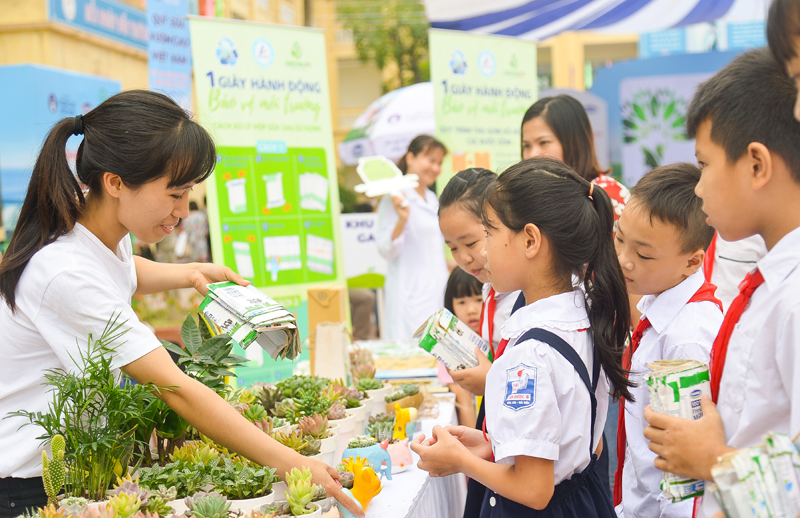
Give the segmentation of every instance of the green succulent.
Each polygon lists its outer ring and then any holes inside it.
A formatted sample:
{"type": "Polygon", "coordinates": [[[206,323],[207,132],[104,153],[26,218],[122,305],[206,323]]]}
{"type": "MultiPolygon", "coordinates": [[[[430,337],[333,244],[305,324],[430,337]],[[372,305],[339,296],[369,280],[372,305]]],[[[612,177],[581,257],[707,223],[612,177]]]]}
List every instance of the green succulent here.
{"type": "Polygon", "coordinates": [[[147,488],[140,485],[138,477],[134,482],[129,475],[125,479],[118,479],[114,489],[108,491],[107,494],[109,501],[119,495],[126,494],[139,499],[141,508],[148,509],[150,504],[150,499],[152,494],[147,488]]]}
{"type": "Polygon", "coordinates": [[[253,510],[251,514],[251,518],[280,518],[288,516],[291,516],[291,509],[289,503],[286,501],[281,501],[268,504],[265,505],[253,510]]]}
{"type": "Polygon", "coordinates": [[[415,384],[403,384],[398,387],[390,394],[385,397],[385,402],[390,403],[399,400],[405,397],[416,395],[419,391],[419,386],[415,384]]]}
{"type": "Polygon", "coordinates": [[[284,418],[287,416],[287,412],[294,408],[295,402],[293,399],[289,398],[276,403],[272,410],[274,416],[284,418]]]}
{"type": "Polygon", "coordinates": [[[245,418],[254,423],[259,422],[267,418],[267,412],[261,404],[257,403],[251,403],[253,404],[248,404],[243,407],[241,413],[245,418]]]}
{"type": "Polygon", "coordinates": [[[259,384],[253,386],[254,393],[258,401],[265,410],[270,413],[276,404],[282,399],[280,391],[277,387],[270,385],[257,385],[259,384]]]}
{"type": "Polygon", "coordinates": [[[60,434],[55,434],[51,440],[51,450],[53,455],[52,459],[48,459],[46,452],[42,450],[42,478],[49,505],[57,505],[57,496],[65,484],[66,470],[64,459],[66,443],[64,437],[60,434]]]}
{"type": "Polygon", "coordinates": [[[384,413],[380,413],[375,416],[370,416],[368,419],[368,424],[370,425],[379,422],[389,422],[393,424],[395,420],[395,416],[391,414],[384,413]]]}
{"type": "Polygon", "coordinates": [[[316,414],[314,415],[301,418],[297,423],[298,427],[304,436],[310,437],[316,439],[322,439],[328,436],[328,420],[326,416],[316,414]]]}
{"type": "Polygon", "coordinates": [[[116,511],[120,518],[129,518],[139,511],[140,507],[142,507],[142,501],[137,494],[122,492],[109,497],[109,505],[116,511]]]}
{"type": "Polygon", "coordinates": [[[296,398],[301,390],[319,393],[330,384],[329,380],[314,376],[308,376],[296,375],[280,381],[275,385],[282,399],[291,398],[296,398]]]}
{"type": "Polygon", "coordinates": [[[375,438],[365,435],[359,435],[349,441],[348,448],[363,448],[372,446],[378,443],[375,438]]]}
{"type": "Polygon", "coordinates": [[[323,485],[318,484],[313,486],[314,488],[314,492],[312,498],[312,502],[316,502],[327,498],[327,492],[323,485]]]}
{"type": "Polygon", "coordinates": [[[345,419],[347,416],[344,405],[339,404],[333,404],[329,410],[327,417],[329,421],[334,420],[338,420],[345,419]]]}
{"type": "Polygon", "coordinates": [[[350,409],[357,408],[361,406],[361,404],[360,400],[353,398],[348,398],[345,403],[345,405],[346,409],[350,409]]]}
{"type": "Polygon", "coordinates": [[[354,482],[354,474],[349,471],[344,471],[338,468],[339,470],[339,481],[343,488],[352,489],[354,482]]]}
{"type": "Polygon", "coordinates": [[[358,380],[356,385],[357,389],[362,391],[377,390],[383,388],[383,383],[381,380],[373,378],[363,378],[358,380]]]}
{"type": "Polygon", "coordinates": [[[288,447],[305,456],[313,456],[320,453],[321,441],[310,437],[305,437],[300,430],[294,430],[288,434],[281,432],[274,432],[273,437],[275,440],[288,447]]]}
{"type": "Polygon", "coordinates": [[[352,368],[352,375],[354,380],[359,381],[366,379],[374,379],[375,377],[376,369],[375,365],[359,365],[352,368]]]}
{"type": "Polygon", "coordinates": [[[204,493],[206,492],[199,492],[194,495],[185,499],[185,502],[188,509],[187,516],[193,516],[197,518],[227,518],[231,504],[227,498],[216,492],[204,493]]]}
{"type": "Polygon", "coordinates": [[[385,440],[391,440],[394,432],[394,420],[390,421],[392,422],[386,421],[375,422],[366,426],[366,431],[367,435],[371,436],[378,442],[382,442],[385,440]]]}
{"type": "Polygon", "coordinates": [[[249,461],[235,462],[226,457],[222,467],[216,468],[212,474],[215,490],[221,493],[225,497],[233,499],[245,499],[261,497],[269,493],[272,489],[272,485],[278,479],[275,475],[276,470],[268,467],[261,467],[249,461]]]}
{"type": "Polygon", "coordinates": [[[299,397],[294,399],[294,405],[286,410],[286,417],[292,424],[296,424],[301,418],[316,415],[314,414],[326,415],[331,407],[331,401],[327,396],[313,392],[302,390],[299,393],[299,397]]]}
{"type": "Polygon", "coordinates": [[[309,514],[314,510],[307,507],[311,502],[315,492],[315,488],[311,481],[311,471],[305,466],[302,471],[294,467],[287,476],[286,479],[287,486],[286,497],[293,515],[298,516],[309,514]]]}

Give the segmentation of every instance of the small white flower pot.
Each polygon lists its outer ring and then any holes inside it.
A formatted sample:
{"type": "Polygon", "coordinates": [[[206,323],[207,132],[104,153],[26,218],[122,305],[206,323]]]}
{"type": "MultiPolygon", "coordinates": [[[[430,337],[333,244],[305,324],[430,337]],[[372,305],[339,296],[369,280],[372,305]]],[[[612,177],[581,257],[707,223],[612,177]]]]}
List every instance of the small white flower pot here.
{"type": "Polygon", "coordinates": [[[385,411],[384,405],[385,403],[385,396],[391,393],[393,387],[387,382],[385,382],[383,388],[366,391],[367,396],[373,399],[373,405],[369,415],[374,417],[385,411]]]}
{"type": "Polygon", "coordinates": [[[321,447],[320,452],[323,462],[329,466],[333,467],[337,466],[335,454],[338,444],[338,436],[331,430],[329,430],[331,436],[321,440],[321,447]]]}
{"type": "Polygon", "coordinates": [[[235,511],[239,510],[246,515],[249,515],[252,510],[263,505],[271,503],[275,500],[276,496],[274,488],[268,494],[260,497],[240,500],[234,500],[228,499],[231,504],[231,510],[235,511]]]}
{"type": "Polygon", "coordinates": [[[366,406],[362,402],[361,406],[350,409],[355,415],[354,436],[360,435],[364,435],[365,426],[368,414],[366,406]]]}
{"type": "Polygon", "coordinates": [[[338,426],[339,431],[337,437],[337,446],[335,456],[336,459],[340,458],[345,449],[346,449],[349,442],[355,435],[355,423],[356,417],[352,410],[346,410],[347,417],[344,419],[334,421],[338,426]]]}

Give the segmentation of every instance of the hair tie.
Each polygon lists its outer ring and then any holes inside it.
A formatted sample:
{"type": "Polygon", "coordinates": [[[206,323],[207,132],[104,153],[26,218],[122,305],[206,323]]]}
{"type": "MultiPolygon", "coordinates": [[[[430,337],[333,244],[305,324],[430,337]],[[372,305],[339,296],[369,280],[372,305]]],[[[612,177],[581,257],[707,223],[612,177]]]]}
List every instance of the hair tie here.
{"type": "Polygon", "coordinates": [[[592,183],[590,183],[590,188],[589,192],[588,197],[593,200],[593,190],[594,184],[592,183]]]}
{"type": "Polygon", "coordinates": [[[83,116],[80,114],[74,117],[74,124],[73,128],[72,135],[83,135],[84,133],[83,116]]]}

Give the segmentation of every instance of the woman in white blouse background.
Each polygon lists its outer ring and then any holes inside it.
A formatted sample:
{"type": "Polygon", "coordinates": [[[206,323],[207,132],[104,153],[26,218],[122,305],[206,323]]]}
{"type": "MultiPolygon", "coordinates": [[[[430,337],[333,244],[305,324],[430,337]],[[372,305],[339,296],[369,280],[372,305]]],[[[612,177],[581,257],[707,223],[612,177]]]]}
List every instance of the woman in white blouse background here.
{"type": "Polygon", "coordinates": [[[442,143],[427,135],[420,135],[411,142],[407,152],[397,166],[406,174],[416,174],[420,178],[417,189],[409,189],[396,196],[385,196],[380,202],[378,208],[378,244],[380,252],[389,262],[385,283],[386,315],[384,338],[390,340],[410,339],[415,331],[435,312],[441,309],[448,273],[442,237],[438,224],[438,198],[431,189],[441,172],[441,165],[447,150],[442,143]]]}

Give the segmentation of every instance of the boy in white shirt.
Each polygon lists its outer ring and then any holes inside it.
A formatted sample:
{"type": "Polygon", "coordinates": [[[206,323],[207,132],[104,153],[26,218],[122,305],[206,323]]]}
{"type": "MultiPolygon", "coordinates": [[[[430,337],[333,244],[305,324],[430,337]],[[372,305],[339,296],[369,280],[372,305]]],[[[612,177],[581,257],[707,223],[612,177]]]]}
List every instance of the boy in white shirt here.
{"type": "MultiPolygon", "coordinates": [[[[694,139],[697,159],[703,172],[697,190],[710,224],[729,242],[757,234],[764,239],[768,252],[740,285],[740,295],[731,303],[712,349],[711,374],[712,396],[718,407],[706,398],[702,400],[704,417],[695,422],[644,411],[650,425],[645,431],[659,469],[693,478],[711,480],[711,469],[720,456],[735,449],[760,444],[767,432],[774,431],[794,437],[800,430],[800,297],[800,181],[800,125],[792,116],[797,90],[781,64],[764,48],[743,53],[699,88],[688,110],[687,134],[694,139]]],[[[700,517],[709,517],[720,511],[713,498],[703,498],[699,511],[700,517]]]]}
{"type": "Polygon", "coordinates": [[[722,321],[722,305],[714,296],[715,286],[706,281],[702,269],[705,253],[715,231],[705,223],[701,200],[694,191],[701,175],[699,168],[687,163],[679,163],[655,169],[643,177],[632,190],[631,197],[619,220],[615,241],[618,255],[629,293],[643,296],[637,306],[642,315],[623,360],[623,366],[631,371],[629,377],[637,386],[630,390],[636,401],[620,400],[617,447],[618,465],[615,479],[614,496],[617,515],[628,518],[663,517],[689,518],[692,514],[692,501],[676,503],[664,497],[660,488],[663,473],[654,466],[655,454],[650,451],[643,433],[645,425],[643,411],[650,401],[648,388],[642,377],[648,370],[648,363],[662,359],[692,359],[706,363],[715,337],[722,321]]]}

